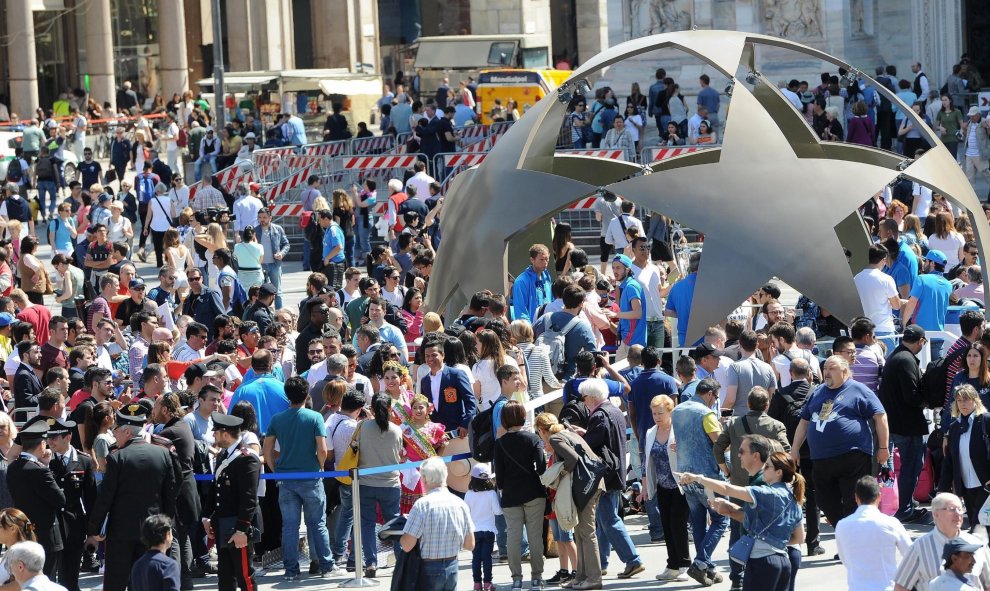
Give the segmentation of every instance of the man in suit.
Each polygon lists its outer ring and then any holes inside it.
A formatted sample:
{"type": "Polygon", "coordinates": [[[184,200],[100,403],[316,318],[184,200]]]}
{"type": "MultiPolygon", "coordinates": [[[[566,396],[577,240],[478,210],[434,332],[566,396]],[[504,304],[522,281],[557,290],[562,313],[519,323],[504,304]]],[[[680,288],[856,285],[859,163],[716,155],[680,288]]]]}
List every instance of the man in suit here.
{"type": "Polygon", "coordinates": [[[882,373],[878,397],[888,415],[890,442],[900,450],[901,466],[898,478],[899,507],[894,516],[904,523],[917,521],[926,517],[929,510],[914,507],[913,494],[921,473],[925,456],[925,436],[928,432],[928,424],[924,414],[925,404],[919,391],[922,376],[918,356],[927,339],[924,330],[920,325],[910,325],[905,330],[900,344],[888,358],[882,373]]]}
{"type": "Polygon", "coordinates": [[[255,587],[252,559],[254,553],[252,540],[256,537],[258,518],[258,502],[257,491],[261,470],[261,464],[258,454],[242,443],[241,434],[243,419],[214,411],[212,416],[217,447],[222,450],[217,459],[217,466],[215,474],[217,486],[213,488],[214,503],[209,504],[210,537],[215,538],[217,542],[220,591],[233,591],[239,586],[242,591],[253,591],[255,587]]]}
{"type": "Polygon", "coordinates": [[[86,536],[86,515],[93,510],[97,492],[94,465],[90,456],[75,449],[71,444],[71,438],[76,426],[75,421],[61,421],[55,418],[48,418],[43,421],[48,425],[47,443],[54,456],[49,465],[57,483],[65,495],[66,502],[62,512],[63,538],[64,546],[57,581],[69,591],[80,591],[79,582],[79,575],[86,536]]]}
{"type": "Polygon", "coordinates": [[[47,448],[45,440],[49,427],[46,422],[38,422],[22,431],[19,435],[22,447],[20,455],[8,466],[7,485],[15,506],[23,511],[34,525],[38,541],[44,547],[46,556],[43,571],[51,579],[58,571],[63,542],[60,520],[62,511],[66,504],[66,498],[49,467],[53,454],[47,448]]]}
{"type": "Polygon", "coordinates": [[[179,486],[169,451],[146,440],[143,431],[147,418],[147,410],[143,405],[135,403],[126,405],[116,413],[117,425],[113,432],[119,449],[107,458],[106,472],[96,504],[89,516],[87,545],[94,545],[106,539],[106,558],[103,590],[108,591],[123,591],[127,587],[132,564],[147,550],[140,538],[141,526],[149,515],[162,514],[174,518],[176,513],[176,500],[179,486]]]}
{"type": "Polygon", "coordinates": [[[171,168],[164,162],[158,158],[158,153],[155,149],[150,152],[152,167],[152,172],[156,175],[158,175],[162,183],[169,187],[171,186],[173,173],[171,168]]]}
{"type": "Polygon", "coordinates": [[[432,342],[424,348],[424,359],[431,372],[422,379],[421,390],[432,402],[435,409],[431,415],[431,420],[444,424],[447,433],[457,431],[459,437],[466,437],[467,428],[477,409],[476,397],[465,373],[458,369],[444,365],[444,352],[442,343],[432,342]]]}
{"type": "MultiPolygon", "coordinates": [[[[21,362],[16,371],[13,379],[15,402],[15,409],[38,407],[38,397],[43,389],[41,382],[34,369],[39,367],[41,362],[41,349],[36,341],[21,341],[17,346],[21,362]]],[[[21,413],[13,418],[22,422],[26,417],[26,413],[21,413]]]]}
{"type": "Polygon", "coordinates": [[[447,106],[448,94],[450,90],[449,83],[449,79],[445,77],[436,92],[435,101],[438,108],[442,109],[447,106]]]}
{"type": "MultiPolygon", "coordinates": [[[[438,133],[442,124],[441,119],[442,115],[438,115],[438,109],[444,108],[431,104],[427,104],[424,108],[424,112],[427,122],[425,128],[418,128],[417,134],[420,138],[420,151],[428,157],[428,164],[432,165],[433,159],[435,155],[441,152],[441,141],[438,133]]],[[[433,171],[436,177],[438,171],[433,171]]]]}
{"type": "MultiPolygon", "coordinates": [[[[793,441],[794,433],[800,420],[800,411],[811,392],[811,382],[812,370],[808,360],[796,358],[791,361],[789,370],[791,381],[788,385],[775,391],[771,399],[767,415],[783,423],[787,430],[787,441],[793,441]]],[[[824,554],[824,548],[820,547],[819,532],[820,519],[813,481],[813,465],[807,443],[800,448],[800,470],[806,481],[805,506],[808,517],[807,521],[806,542],[809,556],[824,554]]]]}

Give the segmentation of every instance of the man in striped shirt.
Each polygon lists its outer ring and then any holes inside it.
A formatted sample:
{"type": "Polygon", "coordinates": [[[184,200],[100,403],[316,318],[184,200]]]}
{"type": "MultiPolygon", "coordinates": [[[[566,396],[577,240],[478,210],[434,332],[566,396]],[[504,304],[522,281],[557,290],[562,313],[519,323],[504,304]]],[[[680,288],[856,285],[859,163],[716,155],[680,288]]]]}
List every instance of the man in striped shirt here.
{"type": "Polygon", "coordinates": [[[961,499],[950,493],[940,493],[932,501],[935,529],[915,540],[898,567],[894,580],[894,591],[928,591],[930,582],[943,572],[943,548],[948,541],[956,539],[982,546],[974,555],[975,563],[972,572],[984,589],[990,587],[990,551],[979,538],[962,530],[964,511],[961,499]]]}

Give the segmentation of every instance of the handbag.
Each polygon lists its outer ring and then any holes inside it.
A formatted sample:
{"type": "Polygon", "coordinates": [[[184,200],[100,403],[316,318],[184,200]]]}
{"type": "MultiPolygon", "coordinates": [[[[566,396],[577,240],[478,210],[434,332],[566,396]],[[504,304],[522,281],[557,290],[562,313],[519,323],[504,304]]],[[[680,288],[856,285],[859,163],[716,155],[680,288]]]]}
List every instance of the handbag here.
{"type": "Polygon", "coordinates": [[[895,514],[899,507],[899,495],[897,485],[897,475],[884,467],[877,478],[877,480],[881,488],[880,501],[879,509],[883,514],[891,516],[895,514]]]}
{"type": "Polygon", "coordinates": [[[763,536],[770,527],[783,516],[787,509],[788,503],[785,502],[784,506],[778,516],[766,525],[760,533],[754,536],[749,534],[742,535],[736,543],[730,546],[729,553],[730,560],[738,563],[744,565],[748,562],[754,546],[757,539],[763,536]]]}
{"type": "Polygon", "coordinates": [[[572,497],[579,511],[583,511],[600,486],[604,476],[608,471],[608,467],[602,461],[591,458],[582,445],[578,445],[573,447],[579,460],[575,465],[572,475],[572,497]]]}
{"type": "MultiPolygon", "coordinates": [[[[359,452],[358,439],[361,428],[364,422],[358,424],[352,437],[349,445],[344,455],[337,464],[337,471],[349,471],[357,468],[359,463],[359,452]]],[[[335,478],[342,484],[347,485],[352,484],[352,478],[349,476],[340,476],[335,478]]]]}

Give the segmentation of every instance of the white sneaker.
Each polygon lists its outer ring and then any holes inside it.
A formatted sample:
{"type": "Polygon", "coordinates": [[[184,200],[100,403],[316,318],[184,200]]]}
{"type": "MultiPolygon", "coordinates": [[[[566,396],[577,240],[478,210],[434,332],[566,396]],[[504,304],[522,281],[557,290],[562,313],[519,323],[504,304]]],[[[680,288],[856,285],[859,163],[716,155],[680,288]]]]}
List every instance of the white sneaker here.
{"type": "Polygon", "coordinates": [[[657,580],[665,582],[682,582],[688,580],[686,573],[688,569],[684,568],[677,570],[667,568],[655,577],[657,580]]]}

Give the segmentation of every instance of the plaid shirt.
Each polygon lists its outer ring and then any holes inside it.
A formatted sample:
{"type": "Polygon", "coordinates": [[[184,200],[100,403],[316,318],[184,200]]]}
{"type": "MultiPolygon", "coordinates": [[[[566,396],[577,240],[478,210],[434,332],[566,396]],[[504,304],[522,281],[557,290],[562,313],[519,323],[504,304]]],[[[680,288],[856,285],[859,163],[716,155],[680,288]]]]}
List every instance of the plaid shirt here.
{"type": "Polygon", "coordinates": [[[221,192],[210,185],[206,187],[201,187],[196,193],[190,204],[195,212],[205,211],[209,208],[219,208],[223,209],[227,208],[227,204],[221,192]]]}
{"type": "Polygon", "coordinates": [[[466,535],[474,530],[473,524],[467,504],[461,499],[449,492],[444,486],[431,491],[416,501],[407,517],[404,533],[418,538],[423,560],[433,560],[456,557],[464,542],[466,535]]]}

